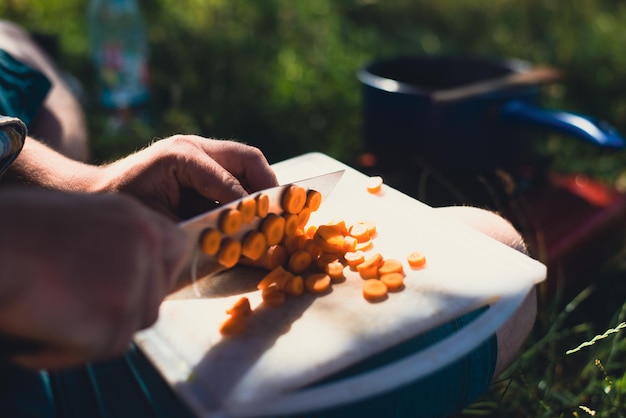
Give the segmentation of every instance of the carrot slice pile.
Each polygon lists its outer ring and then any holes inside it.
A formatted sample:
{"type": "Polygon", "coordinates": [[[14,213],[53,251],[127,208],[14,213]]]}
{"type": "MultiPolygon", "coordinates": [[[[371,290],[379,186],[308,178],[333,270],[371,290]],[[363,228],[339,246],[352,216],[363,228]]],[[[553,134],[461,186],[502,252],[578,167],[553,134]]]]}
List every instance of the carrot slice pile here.
{"type": "MultiPolygon", "coordinates": [[[[268,270],[257,285],[264,305],[270,307],[283,305],[287,297],[297,297],[305,292],[321,295],[328,291],[330,287],[350,277],[345,268],[355,271],[362,279],[362,297],[371,302],[380,302],[390,297],[388,293],[401,291],[404,287],[405,276],[403,263],[414,269],[424,267],[427,258],[420,251],[410,251],[404,260],[384,257],[382,253],[370,251],[378,234],[376,223],[368,220],[348,224],[341,217],[318,225],[309,225],[311,213],[320,209],[322,196],[318,191],[305,189],[294,184],[284,190],[280,203],[281,214],[270,212],[269,197],[262,193],[253,198],[242,200],[236,208],[224,210],[219,219],[218,228],[204,230],[200,239],[200,247],[205,254],[217,256],[218,261],[225,267],[231,267],[238,263],[259,267],[268,270]],[[252,222],[256,216],[260,218],[258,229],[250,231],[237,239],[236,235],[242,224],[252,222]]],[[[248,298],[242,298],[225,312],[230,316],[219,328],[223,335],[236,335],[246,328],[246,318],[253,313],[248,298]]],[[[371,193],[379,193],[383,185],[382,178],[375,176],[369,179],[367,190],[371,193]]]]}

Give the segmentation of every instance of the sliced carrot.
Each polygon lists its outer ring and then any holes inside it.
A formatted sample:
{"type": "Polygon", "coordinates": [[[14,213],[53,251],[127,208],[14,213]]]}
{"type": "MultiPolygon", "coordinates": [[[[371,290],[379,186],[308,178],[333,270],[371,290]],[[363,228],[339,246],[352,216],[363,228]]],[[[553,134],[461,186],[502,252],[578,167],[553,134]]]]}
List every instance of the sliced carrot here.
{"type": "Polygon", "coordinates": [[[407,260],[409,264],[412,268],[418,268],[423,267],[426,263],[426,258],[424,254],[418,251],[411,251],[407,256],[407,260]]]}
{"type": "Polygon", "coordinates": [[[403,288],[404,284],[404,274],[399,272],[390,272],[392,273],[382,274],[379,280],[386,285],[389,291],[397,291],[403,288]]]}
{"type": "Polygon", "coordinates": [[[258,260],[265,252],[267,248],[267,244],[266,239],[264,234],[256,230],[252,230],[247,232],[243,239],[242,244],[242,255],[252,260],[258,260]]]}
{"type": "Polygon", "coordinates": [[[244,332],[247,326],[247,318],[243,316],[230,316],[219,326],[219,331],[222,335],[227,336],[233,336],[238,335],[244,332]]]}
{"type": "Polygon", "coordinates": [[[238,209],[241,213],[243,223],[248,223],[252,221],[256,215],[257,211],[257,203],[255,199],[251,198],[245,198],[238,204],[238,209]]]}
{"type": "Polygon", "coordinates": [[[369,177],[366,184],[366,188],[369,193],[375,194],[380,192],[382,188],[383,182],[383,181],[382,177],[378,176],[371,176],[373,177],[369,177]]]}
{"type": "Polygon", "coordinates": [[[200,241],[200,245],[203,252],[208,255],[215,255],[218,251],[220,247],[222,238],[221,233],[217,230],[212,228],[208,228],[202,233],[200,241]]]}
{"type": "Polygon", "coordinates": [[[288,264],[288,270],[296,274],[299,274],[303,272],[310,266],[312,261],[312,257],[310,253],[304,250],[297,250],[289,257],[288,264]]]}
{"type": "Polygon", "coordinates": [[[217,254],[217,259],[220,264],[225,267],[230,268],[236,265],[240,259],[241,255],[242,245],[238,240],[228,237],[225,237],[222,241],[219,250],[217,254]]]}
{"type": "Polygon", "coordinates": [[[269,211],[269,196],[263,193],[261,193],[256,196],[255,201],[256,199],[256,213],[260,218],[264,218],[268,215],[269,211]]]}
{"type": "Polygon", "coordinates": [[[379,273],[381,276],[388,273],[403,273],[403,266],[401,261],[396,259],[385,259],[382,264],[379,268],[379,273]]]}
{"type": "Polygon", "coordinates": [[[222,233],[229,235],[236,234],[234,233],[238,232],[242,224],[242,217],[241,213],[238,209],[230,208],[225,210],[220,214],[219,221],[219,227],[222,233]]]}
{"type": "Polygon", "coordinates": [[[349,231],[349,235],[355,238],[360,242],[368,241],[371,237],[370,231],[367,224],[362,222],[358,222],[350,226],[349,231]]]}
{"type": "Polygon", "coordinates": [[[244,296],[237,300],[230,308],[226,310],[226,313],[232,316],[241,316],[245,317],[249,316],[252,312],[250,303],[248,298],[244,296]]]}
{"type": "Polygon", "coordinates": [[[302,249],[310,253],[313,260],[318,258],[322,251],[318,244],[317,244],[311,239],[309,239],[304,242],[302,249]]]}
{"type": "Polygon", "coordinates": [[[337,260],[327,264],[325,270],[325,271],[329,276],[332,280],[337,281],[341,280],[345,278],[344,273],[344,266],[341,262],[337,260]]]}
{"type": "Polygon", "coordinates": [[[299,225],[298,215],[296,214],[285,213],[281,215],[285,220],[284,234],[287,236],[295,236],[297,230],[299,225]]]}
{"type": "Polygon", "coordinates": [[[284,289],[285,283],[294,275],[286,270],[281,266],[278,266],[272,270],[261,279],[257,286],[258,289],[263,290],[273,286],[275,286],[280,289],[284,289]]]}
{"type": "Polygon", "coordinates": [[[379,253],[375,253],[369,257],[362,263],[356,266],[356,268],[362,278],[366,279],[377,278],[378,276],[378,270],[383,260],[383,256],[379,253]]]}
{"type": "Polygon", "coordinates": [[[306,205],[305,206],[313,212],[318,210],[321,205],[322,199],[322,195],[319,191],[311,189],[307,191],[306,201],[306,205]]]}
{"type": "Polygon", "coordinates": [[[260,265],[268,270],[271,270],[279,266],[285,265],[288,259],[288,255],[286,250],[284,246],[280,245],[275,245],[268,247],[264,255],[259,259],[260,265]]]}
{"type": "Polygon", "coordinates": [[[339,261],[339,255],[336,253],[327,253],[321,252],[323,253],[320,253],[316,260],[315,259],[316,264],[320,270],[325,271],[327,265],[335,261],[339,261]]]}
{"type": "Polygon", "coordinates": [[[284,291],[274,286],[262,290],[262,297],[263,303],[271,307],[279,306],[283,304],[285,300],[285,296],[286,296],[284,291]]]}
{"type": "Polygon", "coordinates": [[[344,253],[344,258],[346,262],[350,268],[355,269],[357,265],[363,263],[365,260],[365,254],[363,251],[357,250],[356,251],[352,251],[344,253]]]}
{"type": "Polygon", "coordinates": [[[288,280],[285,285],[284,292],[290,295],[298,296],[304,293],[304,281],[301,275],[295,275],[288,280]]]}
{"type": "Polygon", "coordinates": [[[283,239],[282,246],[283,244],[288,254],[292,254],[296,251],[300,249],[299,246],[300,245],[298,236],[291,236],[285,235],[283,239]]]}
{"type": "Polygon", "coordinates": [[[331,284],[331,279],[329,275],[325,273],[314,273],[305,278],[304,282],[306,290],[312,293],[322,293],[329,289],[331,284]]]}
{"type": "Polygon", "coordinates": [[[307,192],[303,187],[296,185],[289,185],[283,193],[282,199],[281,201],[283,210],[288,213],[295,214],[299,213],[302,210],[306,203],[306,196],[307,192]]]}
{"type": "Polygon", "coordinates": [[[373,221],[362,221],[360,222],[364,224],[367,226],[370,237],[374,237],[377,231],[377,226],[375,222],[373,221]]]}
{"type": "Polygon", "coordinates": [[[306,226],[310,218],[311,212],[310,208],[304,207],[298,214],[298,227],[304,229],[306,226]]]}
{"type": "Polygon", "coordinates": [[[305,228],[305,233],[309,238],[313,238],[318,228],[318,226],[316,225],[310,225],[305,228]]]}
{"type": "Polygon", "coordinates": [[[323,251],[339,253],[343,252],[344,238],[344,234],[342,233],[340,228],[334,225],[327,225],[326,224],[318,226],[318,227],[313,238],[323,251]]]}
{"type": "Polygon", "coordinates": [[[371,238],[363,242],[357,242],[356,247],[355,245],[355,250],[365,251],[371,249],[373,246],[374,241],[371,238]]]}
{"type": "Polygon", "coordinates": [[[344,219],[337,218],[325,223],[324,225],[337,228],[340,232],[344,236],[348,235],[348,229],[344,219]]]}
{"type": "Polygon", "coordinates": [[[261,224],[261,231],[265,235],[268,246],[279,244],[283,238],[285,230],[285,219],[281,216],[277,214],[273,213],[269,213],[264,219],[261,224]]]}
{"type": "Polygon", "coordinates": [[[347,252],[356,251],[357,245],[358,243],[357,239],[351,236],[345,236],[343,242],[343,252],[347,252]]]}
{"type": "Polygon", "coordinates": [[[380,301],[386,298],[387,294],[387,288],[385,284],[379,280],[375,279],[368,279],[363,282],[362,290],[364,298],[369,301],[373,302],[380,301]]]}

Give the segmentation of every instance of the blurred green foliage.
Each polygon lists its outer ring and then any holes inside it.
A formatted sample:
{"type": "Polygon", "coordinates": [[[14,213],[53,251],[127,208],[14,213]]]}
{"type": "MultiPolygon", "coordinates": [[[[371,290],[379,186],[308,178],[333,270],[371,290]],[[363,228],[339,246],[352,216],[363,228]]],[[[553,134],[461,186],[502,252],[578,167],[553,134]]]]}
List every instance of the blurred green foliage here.
{"type": "MultiPolygon", "coordinates": [[[[499,57],[513,57],[565,69],[568,79],[545,90],[545,105],[590,114],[608,121],[626,133],[626,85],[620,78],[626,71],[626,55],[621,52],[626,39],[622,24],[626,19],[626,2],[607,0],[548,1],[534,0],[460,0],[445,2],[422,0],[320,0],[303,2],[286,0],[142,0],[142,6],[149,30],[153,98],[148,119],[124,132],[109,133],[94,100],[88,103],[96,159],[104,160],[128,151],[150,140],[175,133],[192,133],[223,138],[235,138],[262,147],[271,161],[314,150],[324,152],[343,160],[350,160],[362,150],[360,134],[360,90],[355,75],[358,68],[375,59],[400,54],[445,53],[470,53],[499,57]]],[[[86,0],[5,0],[0,6],[0,16],[18,21],[33,31],[58,34],[62,50],[61,63],[83,83],[90,98],[95,97],[94,76],[88,58],[85,20],[86,0]]],[[[559,156],[554,163],[562,170],[587,172],[612,180],[619,178],[624,156],[605,153],[590,146],[553,135],[540,144],[544,151],[559,156]]]]}

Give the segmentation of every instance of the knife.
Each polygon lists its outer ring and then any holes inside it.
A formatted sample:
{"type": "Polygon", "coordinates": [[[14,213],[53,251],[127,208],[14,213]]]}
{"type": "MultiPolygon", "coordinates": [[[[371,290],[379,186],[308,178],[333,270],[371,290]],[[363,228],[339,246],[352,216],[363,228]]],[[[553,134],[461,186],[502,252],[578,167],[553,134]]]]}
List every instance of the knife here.
{"type": "MultiPolygon", "coordinates": [[[[225,211],[231,208],[237,208],[244,199],[253,199],[263,194],[269,198],[269,212],[278,214],[282,213],[281,200],[284,192],[290,185],[297,185],[302,187],[306,190],[315,190],[321,193],[323,201],[328,197],[344,174],[345,169],[336,171],[285,184],[253,193],[243,198],[234,201],[179,223],[179,225],[187,234],[192,243],[192,249],[177,282],[174,292],[207,277],[227,269],[218,262],[216,257],[207,255],[200,249],[200,239],[205,230],[209,228],[217,229],[220,217],[225,211]]],[[[247,232],[259,228],[262,218],[256,217],[253,221],[244,224],[232,237],[240,240],[247,232]]],[[[197,291],[195,296],[200,296],[197,291]]]]}

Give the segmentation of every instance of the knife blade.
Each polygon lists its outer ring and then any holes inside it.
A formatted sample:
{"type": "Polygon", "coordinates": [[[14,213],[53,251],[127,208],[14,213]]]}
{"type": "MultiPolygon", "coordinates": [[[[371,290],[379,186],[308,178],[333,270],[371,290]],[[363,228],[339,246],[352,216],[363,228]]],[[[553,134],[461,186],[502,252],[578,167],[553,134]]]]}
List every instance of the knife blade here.
{"type": "MultiPolygon", "coordinates": [[[[256,192],[238,200],[231,202],[182,222],[178,224],[188,235],[192,243],[192,250],[178,279],[173,292],[196,282],[201,279],[227,269],[217,261],[217,257],[206,255],[200,248],[200,240],[203,233],[209,228],[217,228],[221,215],[230,208],[237,208],[244,199],[257,198],[261,193],[269,197],[269,212],[279,214],[283,212],[281,202],[283,194],[290,185],[297,185],[309,190],[315,190],[321,193],[323,201],[328,197],[344,174],[344,170],[340,170],[308,178],[256,192]]],[[[253,221],[243,225],[232,237],[241,240],[247,232],[258,228],[262,219],[256,216],[253,221]]]]}

